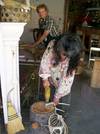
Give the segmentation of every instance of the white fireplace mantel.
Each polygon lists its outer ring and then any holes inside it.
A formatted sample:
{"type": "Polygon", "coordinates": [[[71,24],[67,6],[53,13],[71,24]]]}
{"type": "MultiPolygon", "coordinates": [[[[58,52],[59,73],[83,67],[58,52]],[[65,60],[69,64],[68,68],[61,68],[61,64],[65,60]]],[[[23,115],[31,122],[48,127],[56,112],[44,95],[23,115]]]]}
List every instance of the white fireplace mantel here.
{"type": "Polygon", "coordinates": [[[0,69],[1,87],[2,96],[3,106],[4,117],[5,125],[8,121],[7,110],[7,101],[10,100],[15,108],[18,115],[21,117],[20,110],[20,99],[19,82],[19,46],[19,40],[21,35],[22,35],[24,28],[24,27],[26,23],[21,23],[5,22],[1,22],[0,25],[0,69]]]}

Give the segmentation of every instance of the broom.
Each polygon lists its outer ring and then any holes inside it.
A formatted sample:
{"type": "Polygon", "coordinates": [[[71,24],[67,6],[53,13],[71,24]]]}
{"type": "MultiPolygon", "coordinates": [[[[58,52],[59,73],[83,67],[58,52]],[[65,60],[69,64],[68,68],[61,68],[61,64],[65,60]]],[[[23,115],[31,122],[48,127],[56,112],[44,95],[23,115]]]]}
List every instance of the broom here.
{"type": "Polygon", "coordinates": [[[48,86],[46,87],[45,88],[45,99],[46,103],[48,103],[50,99],[50,87],[48,86]]]}
{"type": "Polygon", "coordinates": [[[21,131],[19,130],[24,130],[24,127],[21,120],[18,116],[15,110],[10,101],[9,101],[7,105],[8,111],[8,119],[7,130],[8,134],[17,134],[15,133],[21,131]]]}

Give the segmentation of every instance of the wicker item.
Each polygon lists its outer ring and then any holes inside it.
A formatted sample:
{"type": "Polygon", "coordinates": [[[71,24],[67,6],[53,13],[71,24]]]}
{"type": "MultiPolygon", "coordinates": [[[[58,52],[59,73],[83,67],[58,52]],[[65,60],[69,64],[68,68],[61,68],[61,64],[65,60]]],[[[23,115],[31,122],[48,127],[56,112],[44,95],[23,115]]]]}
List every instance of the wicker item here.
{"type": "Polygon", "coordinates": [[[30,11],[22,8],[20,7],[15,7],[17,8],[13,7],[8,7],[4,6],[2,7],[1,8],[1,21],[4,22],[26,22],[30,20],[30,11]]]}

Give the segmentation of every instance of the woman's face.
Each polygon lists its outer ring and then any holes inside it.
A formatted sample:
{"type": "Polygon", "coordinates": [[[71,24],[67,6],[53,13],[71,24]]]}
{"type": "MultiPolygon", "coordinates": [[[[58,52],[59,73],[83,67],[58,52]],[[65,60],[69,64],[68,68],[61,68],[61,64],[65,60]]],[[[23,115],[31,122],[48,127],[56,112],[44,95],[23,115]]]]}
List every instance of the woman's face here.
{"type": "Polygon", "coordinates": [[[60,56],[60,60],[63,61],[67,58],[66,53],[63,51],[61,51],[60,56]]]}
{"type": "Polygon", "coordinates": [[[68,57],[67,51],[64,49],[63,45],[62,45],[59,43],[58,43],[54,45],[54,55],[55,61],[60,62],[61,62],[65,61],[68,57]]]}

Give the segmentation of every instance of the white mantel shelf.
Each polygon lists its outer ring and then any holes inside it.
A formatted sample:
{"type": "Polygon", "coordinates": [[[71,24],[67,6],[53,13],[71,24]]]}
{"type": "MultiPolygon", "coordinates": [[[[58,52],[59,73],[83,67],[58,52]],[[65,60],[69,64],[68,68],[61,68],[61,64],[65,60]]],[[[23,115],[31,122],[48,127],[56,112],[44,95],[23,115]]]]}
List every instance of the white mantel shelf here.
{"type": "Polygon", "coordinates": [[[0,68],[1,86],[2,96],[3,104],[4,120],[6,125],[8,121],[7,110],[7,100],[10,100],[15,108],[18,115],[21,117],[20,108],[20,102],[19,79],[19,47],[19,40],[21,35],[22,35],[24,28],[24,27],[26,23],[10,22],[0,22],[0,68]],[[10,93],[10,91],[12,88],[13,90],[10,93]],[[9,92],[9,96],[8,94],[9,92]]]}

